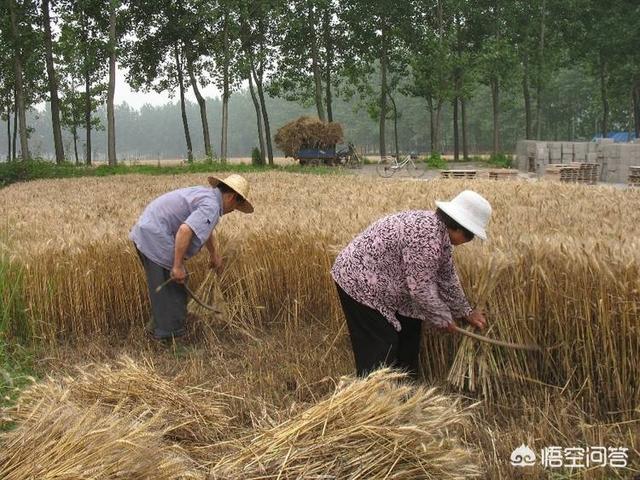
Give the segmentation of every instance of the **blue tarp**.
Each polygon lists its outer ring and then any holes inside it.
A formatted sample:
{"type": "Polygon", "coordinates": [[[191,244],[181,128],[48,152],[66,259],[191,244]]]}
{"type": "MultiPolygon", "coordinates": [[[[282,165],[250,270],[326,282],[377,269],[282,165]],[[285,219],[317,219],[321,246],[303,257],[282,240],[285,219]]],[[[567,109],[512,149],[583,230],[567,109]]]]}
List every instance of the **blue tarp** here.
{"type": "MultiPolygon", "coordinates": [[[[625,143],[632,142],[636,137],[634,132],[630,136],[628,132],[609,132],[606,138],[613,139],[615,143],[625,143]]],[[[592,142],[602,138],[602,134],[593,137],[592,142]]]]}
{"type": "Polygon", "coordinates": [[[305,158],[314,159],[331,158],[335,158],[335,148],[331,149],[302,149],[295,153],[295,158],[302,158],[307,159],[305,158]]]}

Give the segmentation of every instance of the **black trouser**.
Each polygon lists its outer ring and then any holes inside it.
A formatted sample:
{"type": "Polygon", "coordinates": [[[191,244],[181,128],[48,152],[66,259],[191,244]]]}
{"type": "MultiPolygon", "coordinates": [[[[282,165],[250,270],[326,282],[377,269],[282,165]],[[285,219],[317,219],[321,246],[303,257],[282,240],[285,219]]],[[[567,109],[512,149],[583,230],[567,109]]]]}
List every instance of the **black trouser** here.
{"type": "Polygon", "coordinates": [[[166,283],[158,293],[155,289],[165,283],[171,276],[170,271],[152,261],[135,247],[144,268],[146,276],[153,320],[153,334],[156,338],[165,339],[185,335],[185,321],[187,313],[187,294],[184,286],[174,282],[166,283]]]}
{"type": "Polygon", "coordinates": [[[336,285],[342,308],[346,318],[352,344],[358,376],[365,376],[372,371],[383,366],[388,366],[404,370],[409,373],[411,378],[418,379],[419,357],[422,321],[395,313],[401,325],[401,332],[397,331],[380,312],[358,302],[348,295],[340,286],[336,285]]]}

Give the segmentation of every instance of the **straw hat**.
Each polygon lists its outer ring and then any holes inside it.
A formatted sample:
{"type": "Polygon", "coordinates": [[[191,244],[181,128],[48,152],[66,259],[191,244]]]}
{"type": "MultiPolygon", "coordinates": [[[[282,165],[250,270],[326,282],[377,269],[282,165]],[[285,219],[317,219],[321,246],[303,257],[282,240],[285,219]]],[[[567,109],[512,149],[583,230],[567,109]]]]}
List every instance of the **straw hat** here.
{"type": "Polygon", "coordinates": [[[437,206],[459,224],[480,238],[486,241],[487,237],[485,229],[489,221],[492,211],[491,206],[487,200],[477,193],[469,190],[465,190],[457,195],[454,199],[449,202],[436,201],[437,206]]]}
{"type": "Polygon", "coordinates": [[[231,174],[224,179],[213,177],[209,177],[208,180],[212,187],[216,187],[220,184],[226,185],[239,195],[243,200],[236,209],[244,213],[253,213],[254,208],[248,199],[250,188],[248,181],[240,175],[236,174],[231,174]]]}

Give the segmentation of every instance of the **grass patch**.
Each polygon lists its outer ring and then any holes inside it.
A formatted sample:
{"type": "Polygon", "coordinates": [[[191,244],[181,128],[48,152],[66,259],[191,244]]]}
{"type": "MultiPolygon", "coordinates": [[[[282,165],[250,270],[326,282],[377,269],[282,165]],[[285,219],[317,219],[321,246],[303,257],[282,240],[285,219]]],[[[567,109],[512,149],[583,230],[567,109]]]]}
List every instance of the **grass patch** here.
{"type": "Polygon", "coordinates": [[[501,153],[493,155],[491,155],[487,162],[489,165],[498,168],[512,168],[513,160],[512,156],[501,153]]]}
{"type": "Polygon", "coordinates": [[[123,165],[77,166],[70,163],[59,164],[39,159],[0,163],[0,188],[14,183],[38,179],[55,178],[86,177],[103,177],[115,175],[134,174],[157,175],[168,175],[192,173],[221,172],[245,173],[271,171],[283,171],[292,173],[325,174],[335,174],[339,172],[335,169],[325,166],[304,166],[298,165],[276,166],[265,166],[245,164],[227,164],[211,161],[195,162],[182,165],[165,166],[151,165],[123,165]]]}
{"type": "Polygon", "coordinates": [[[447,169],[447,161],[438,153],[433,153],[427,157],[426,160],[427,167],[431,169],[447,169]]]}
{"type": "MultiPolygon", "coordinates": [[[[34,375],[33,360],[33,355],[29,347],[24,347],[30,343],[30,330],[22,296],[23,288],[23,277],[21,267],[11,263],[5,259],[0,257],[0,407],[7,406],[14,402],[21,388],[29,383],[29,379],[34,375]]],[[[0,422],[0,430],[9,429],[11,425],[5,425],[0,422]]]]}
{"type": "MultiPolygon", "coordinates": [[[[7,407],[13,404],[19,395],[21,389],[30,384],[35,376],[34,358],[34,354],[31,348],[23,345],[0,338],[0,407],[7,407]]],[[[10,429],[11,425],[0,422],[0,431],[10,429]]]]}

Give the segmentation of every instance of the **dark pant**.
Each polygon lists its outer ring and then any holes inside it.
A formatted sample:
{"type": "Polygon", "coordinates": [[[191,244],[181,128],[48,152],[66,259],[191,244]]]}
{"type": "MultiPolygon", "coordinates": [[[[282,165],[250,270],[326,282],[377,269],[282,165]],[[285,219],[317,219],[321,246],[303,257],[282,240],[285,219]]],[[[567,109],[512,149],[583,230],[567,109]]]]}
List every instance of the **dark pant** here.
{"type": "Polygon", "coordinates": [[[365,376],[372,371],[383,366],[388,366],[404,370],[415,380],[418,376],[419,357],[422,320],[411,318],[395,314],[401,325],[401,331],[397,332],[380,312],[358,302],[348,295],[340,286],[336,285],[342,308],[346,318],[352,344],[358,376],[365,376]]]}
{"type": "Polygon", "coordinates": [[[183,286],[174,282],[170,282],[163,286],[160,291],[156,293],[156,288],[170,278],[170,271],[150,260],[136,248],[139,257],[145,270],[153,319],[153,333],[156,338],[166,339],[185,335],[185,321],[187,313],[187,293],[183,286]]]}

